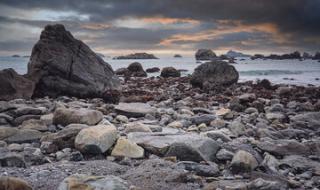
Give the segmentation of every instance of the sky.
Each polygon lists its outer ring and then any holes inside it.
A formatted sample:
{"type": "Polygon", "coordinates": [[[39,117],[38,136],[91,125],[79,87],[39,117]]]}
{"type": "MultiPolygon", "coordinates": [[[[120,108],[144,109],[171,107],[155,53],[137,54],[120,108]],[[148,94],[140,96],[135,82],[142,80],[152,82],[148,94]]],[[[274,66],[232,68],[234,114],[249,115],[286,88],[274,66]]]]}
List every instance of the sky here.
{"type": "Polygon", "coordinates": [[[320,0],[103,0],[0,0],[0,55],[10,55],[15,54],[30,55],[33,46],[38,40],[41,32],[45,25],[59,23],[63,24],[74,36],[87,44],[95,51],[106,55],[113,56],[137,52],[146,52],[158,55],[169,55],[174,54],[193,55],[198,48],[210,48],[220,55],[231,49],[251,54],[258,53],[268,54],[273,53],[287,53],[297,51],[313,53],[320,50],[320,0]]]}

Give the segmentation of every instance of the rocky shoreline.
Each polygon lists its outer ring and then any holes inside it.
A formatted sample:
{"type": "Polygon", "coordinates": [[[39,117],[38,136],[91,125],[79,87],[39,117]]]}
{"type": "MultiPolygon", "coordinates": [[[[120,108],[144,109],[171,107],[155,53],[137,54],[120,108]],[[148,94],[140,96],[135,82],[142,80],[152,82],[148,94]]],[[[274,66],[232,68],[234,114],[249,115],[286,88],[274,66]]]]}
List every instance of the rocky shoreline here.
{"type": "MultiPolygon", "coordinates": [[[[319,189],[320,167],[320,141],[319,136],[320,112],[320,88],[277,85],[272,85],[262,82],[255,84],[251,82],[238,83],[218,92],[202,90],[191,86],[189,76],[180,78],[133,78],[125,83],[122,81],[123,91],[119,105],[107,104],[101,99],[81,99],[63,96],[58,98],[39,98],[31,100],[18,99],[0,102],[0,132],[1,148],[0,159],[2,176],[14,176],[25,180],[35,189],[56,189],[64,179],[73,174],[83,174],[91,176],[117,176],[121,178],[124,187],[135,189],[225,189],[230,188],[253,189],[319,189]]],[[[115,178],[116,183],[120,183],[120,179],[115,178]]]]}
{"type": "MultiPolygon", "coordinates": [[[[218,60],[199,65],[191,76],[180,77],[180,71],[172,67],[163,68],[160,77],[143,78],[147,75],[140,63],[134,63],[116,72],[87,46],[82,42],[76,39],[61,25],[46,26],[33,50],[28,67],[28,74],[24,76],[19,75],[12,69],[2,70],[0,76],[0,101],[0,190],[48,190],[129,189],[133,190],[164,189],[201,189],[205,190],[218,189],[278,190],[293,189],[320,189],[320,87],[308,87],[271,84],[268,80],[252,82],[238,83],[239,74],[233,66],[218,60]]],[[[202,56],[214,57],[213,52],[206,53],[202,51],[202,56]]]]}

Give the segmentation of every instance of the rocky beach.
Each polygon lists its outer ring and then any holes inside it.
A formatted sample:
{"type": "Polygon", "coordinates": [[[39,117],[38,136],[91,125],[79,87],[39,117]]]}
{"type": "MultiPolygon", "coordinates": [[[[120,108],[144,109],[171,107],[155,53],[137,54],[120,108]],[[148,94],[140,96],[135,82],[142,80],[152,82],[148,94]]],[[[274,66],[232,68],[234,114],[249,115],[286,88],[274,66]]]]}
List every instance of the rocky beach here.
{"type": "MultiPolygon", "coordinates": [[[[267,80],[238,82],[239,74],[233,66],[221,60],[212,60],[197,67],[191,76],[181,76],[180,71],[172,67],[163,68],[159,77],[146,77],[148,72],[159,72],[157,68],[144,68],[136,62],[121,70],[115,71],[97,55],[84,43],[76,39],[61,25],[48,25],[42,32],[39,40],[33,49],[26,75],[19,75],[13,69],[4,70],[0,72],[0,164],[0,190],[58,190],[121,189],[140,190],[159,189],[250,190],[320,189],[320,86],[301,86],[271,83],[267,80]]],[[[215,53],[199,50],[196,55],[199,60],[216,57],[215,53]]]]}

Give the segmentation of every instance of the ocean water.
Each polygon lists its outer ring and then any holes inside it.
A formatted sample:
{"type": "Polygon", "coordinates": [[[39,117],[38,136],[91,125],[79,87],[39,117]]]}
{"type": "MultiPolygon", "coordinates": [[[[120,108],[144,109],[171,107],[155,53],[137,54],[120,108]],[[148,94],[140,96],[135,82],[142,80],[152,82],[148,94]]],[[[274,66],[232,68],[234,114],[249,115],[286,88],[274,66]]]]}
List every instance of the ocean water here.
{"type": "MultiPolygon", "coordinates": [[[[301,61],[297,60],[252,60],[249,58],[237,58],[236,63],[233,64],[240,74],[240,81],[263,79],[267,79],[276,84],[282,83],[287,84],[306,85],[310,84],[320,86],[320,62],[313,60],[305,60],[301,61]]],[[[153,67],[159,67],[160,69],[164,67],[172,66],[178,69],[187,70],[187,71],[182,72],[182,75],[192,74],[195,68],[199,65],[194,58],[190,57],[177,58],[167,57],[160,57],[160,59],[154,60],[113,60],[110,58],[104,58],[112,67],[115,70],[119,68],[126,67],[131,63],[137,61],[141,63],[145,69],[153,67]]],[[[7,68],[14,68],[19,73],[24,75],[27,71],[27,65],[30,58],[18,57],[0,57],[0,70],[7,68]]],[[[148,76],[157,76],[161,73],[154,73],[152,74],[148,74],[148,76]]]]}

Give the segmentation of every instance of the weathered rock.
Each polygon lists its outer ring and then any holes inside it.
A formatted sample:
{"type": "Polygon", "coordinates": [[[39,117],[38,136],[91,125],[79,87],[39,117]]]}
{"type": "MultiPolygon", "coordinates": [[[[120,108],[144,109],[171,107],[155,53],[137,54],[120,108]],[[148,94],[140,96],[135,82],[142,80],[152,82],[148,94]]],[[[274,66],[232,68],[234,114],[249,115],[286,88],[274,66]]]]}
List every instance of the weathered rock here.
{"type": "Polygon", "coordinates": [[[119,105],[115,106],[115,109],[117,113],[124,115],[128,117],[142,117],[146,115],[146,114],[150,114],[153,115],[156,111],[156,109],[152,107],[148,104],[142,103],[119,103],[119,105]]]}
{"type": "Polygon", "coordinates": [[[147,73],[144,70],[141,64],[142,63],[135,62],[133,63],[131,63],[127,68],[131,76],[136,77],[147,77],[147,73]]]}
{"type": "Polygon", "coordinates": [[[282,121],[287,117],[282,113],[278,112],[276,113],[268,113],[266,114],[266,118],[270,121],[276,121],[274,120],[282,121]]]}
{"type": "Polygon", "coordinates": [[[93,126],[88,128],[82,129],[78,134],[75,139],[75,147],[81,152],[85,154],[99,154],[104,153],[116,142],[117,136],[117,129],[112,125],[96,125],[98,126],[93,126]]]}
{"type": "Polygon", "coordinates": [[[311,153],[309,148],[303,144],[298,142],[294,140],[271,140],[269,141],[263,141],[258,143],[257,146],[262,150],[270,153],[274,155],[280,156],[289,155],[307,155],[311,153]]]}
{"type": "Polygon", "coordinates": [[[26,163],[22,155],[15,153],[8,152],[1,150],[0,157],[0,163],[1,167],[26,167],[26,163]]]}
{"type": "Polygon", "coordinates": [[[152,130],[147,126],[149,125],[146,125],[140,122],[135,122],[131,123],[125,125],[125,130],[124,132],[128,134],[128,133],[135,132],[152,132],[152,130]]]}
{"type": "Polygon", "coordinates": [[[225,62],[221,61],[215,61],[213,62],[205,63],[197,67],[192,75],[190,81],[193,87],[199,87],[207,90],[214,89],[218,87],[227,86],[231,85],[237,82],[239,77],[239,74],[234,67],[225,62]]]}
{"type": "Polygon", "coordinates": [[[194,172],[196,175],[200,176],[211,177],[215,177],[219,176],[220,172],[218,167],[219,166],[213,163],[209,165],[202,164],[194,162],[188,161],[183,161],[178,163],[177,162],[177,167],[180,168],[190,171],[194,172]]]}
{"type": "Polygon", "coordinates": [[[160,76],[165,78],[174,77],[180,77],[181,75],[181,73],[173,67],[166,67],[162,69],[160,76]]]}
{"type": "Polygon", "coordinates": [[[57,190],[109,190],[128,190],[129,188],[127,182],[120,178],[115,176],[89,176],[81,174],[76,174],[78,175],[73,175],[68,177],[61,182],[57,190]]]}
{"type": "Polygon", "coordinates": [[[271,181],[265,180],[261,178],[259,178],[252,181],[246,186],[248,186],[248,190],[284,190],[288,189],[288,185],[286,183],[282,183],[278,181],[271,181]]]}
{"type": "Polygon", "coordinates": [[[231,134],[229,130],[225,129],[221,129],[219,130],[215,130],[202,133],[201,135],[208,137],[214,140],[218,140],[219,139],[223,141],[223,142],[227,142],[231,141],[231,137],[230,139],[231,134]]]}
{"type": "Polygon", "coordinates": [[[154,67],[146,69],[146,72],[149,73],[153,73],[160,72],[160,68],[156,67],[154,67]]]}
{"type": "Polygon", "coordinates": [[[119,138],[117,141],[117,142],[111,153],[112,156],[117,156],[133,158],[143,158],[144,156],[144,149],[136,144],[137,143],[132,142],[127,139],[123,138],[119,138]]]}
{"type": "Polygon", "coordinates": [[[246,127],[239,121],[236,120],[231,123],[230,124],[228,127],[229,129],[232,133],[234,135],[237,137],[245,134],[246,127]]]}
{"type": "Polygon", "coordinates": [[[9,100],[22,98],[25,99],[29,99],[32,97],[35,86],[34,82],[30,80],[25,77],[18,74],[12,69],[11,68],[9,69],[5,69],[0,71],[0,90],[1,88],[0,95],[0,100],[4,100],[8,101],[9,100]]]}
{"type": "Polygon", "coordinates": [[[25,115],[38,115],[42,114],[42,109],[38,108],[30,107],[20,107],[14,111],[15,116],[17,117],[25,115]]]}
{"type": "Polygon", "coordinates": [[[206,185],[203,189],[204,190],[215,190],[219,189],[228,190],[247,190],[247,186],[246,181],[242,180],[219,180],[215,181],[206,185]]]}
{"type": "Polygon", "coordinates": [[[222,108],[218,109],[220,110],[215,111],[215,114],[218,116],[222,116],[222,117],[230,113],[232,111],[230,109],[222,108]]]}
{"type": "Polygon", "coordinates": [[[280,162],[273,156],[267,153],[264,154],[264,159],[261,164],[261,166],[262,166],[267,170],[269,170],[275,173],[277,173],[279,168],[280,162]]]}
{"type": "Polygon", "coordinates": [[[310,113],[299,114],[291,118],[290,119],[290,125],[294,128],[302,129],[303,130],[308,129],[316,131],[320,131],[320,112],[308,112],[310,113]]]}
{"type": "Polygon", "coordinates": [[[3,190],[32,190],[32,187],[25,181],[21,179],[13,177],[9,177],[1,176],[0,179],[0,189],[3,190]]]}
{"type": "Polygon", "coordinates": [[[48,135],[42,137],[41,140],[42,143],[47,142],[51,142],[50,147],[45,148],[47,149],[48,148],[56,150],[57,149],[61,150],[65,148],[74,148],[74,141],[79,132],[83,129],[89,127],[89,126],[82,124],[71,124],[56,133],[52,133],[48,135]]]}
{"type": "Polygon", "coordinates": [[[238,97],[241,104],[242,103],[246,103],[254,101],[256,99],[256,95],[253,93],[247,93],[243,94],[238,97]]]}
{"type": "Polygon", "coordinates": [[[36,84],[35,90],[33,95],[37,97],[46,95],[54,97],[61,95],[66,95],[79,97],[83,98],[102,97],[104,92],[109,89],[115,89],[119,87],[120,83],[117,77],[114,73],[110,65],[104,62],[102,58],[97,55],[85,44],[79,40],[75,39],[69,31],[66,31],[63,25],[58,24],[54,25],[47,25],[41,34],[40,39],[33,48],[29,64],[28,65],[28,75],[36,84]]]}
{"type": "Polygon", "coordinates": [[[216,59],[217,57],[216,55],[212,50],[208,49],[200,49],[196,52],[195,56],[196,60],[209,60],[216,59]]]}
{"type": "Polygon", "coordinates": [[[159,133],[142,133],[136,132],[138,133],[131,133],[128,135],[128,139],[136,143],[152,153],[162,156],[164,155],[169,156],[176,156],[179,160],[194,161],[198,162],[201,161],[214,161],[216,152],[220,149],[220,146],[214,141],[212,139],[193,134],[181,134],[159,133]]]}
{"type": "Polygon", "coordinates": [[[115,119],[117,121],[121,123],[128,123],[129,121],[129,120],[126,116],[122,115],[117,115],[115,119]]]}
{"type": "Polygon", "coordinates": [[[39,142],[41,138],[44,134],[36,130],[28,129],[19,129],[18,132],[4,140],[8,143],[17,143],[19,144],[24,143],[28,143],[39,142]]]}
{"type": "Polygon", "coordinates": [[[216,156],[218,160],[223,161],[227,161],[232,160],[232,159],[234,155],[234,153],[229,151],[225,149],[221,149],[217,152],[216,156]]]}
{"type": "Polygon", "coordinates": [[[59,108],[55,110],[53,118],[53,123],[55,124],[59,124],[65,126],[74,123],[92,125],[94,125],[98,123],[103,119],[103,115],[100,111],[84,109],[73,109],[59,108]]]}
{"type": "Polygon", "coordinates": [[[250,172],[258,166],[258,163],[254,156],[252,155],[248,152],[241,150],[235,153],[237,154],[234,155],[230,165],[232,172],[237,173],[243,173],[250,172]]]}
{"type": "Polygon", "coordinates": [[[36,130],[42,132],[48,131],[48,128],[45,122],[40,120],[29,119],[31,120],[24,121],[21,126],[18,127],[21,129],[29,129],[36,130]]]}
{"type": "Polygon", "coordinates": [[[289,167],[293,169],[297,172],[306,171],[311,171],[316,174],[316,172],[319,176],[320,172],[320,167],[319,162],[315,161],[314,161],[303,156],[297,155],[288,155],[290,156],[285,156],[284,159],[280,160],[279,167],[289,167]]]}
{"type": "Polygon", "coordinates": [[[3,112],[17,108],[15,106],[7,101],[0,101],[0,113],[3,112]]]}
{"type": "Polygon", "coordinates": [[[20,125],[25,121],[32,119],[36,119],[36,120],[40,119],[41,116],[39,115],[22,115],[22,116],[15,118],[12,123],[15,127],[16,126],[20,125]]]}
{"type": "Polygon", "coordinates": [[[193,116],[190,118],[191,122],[197,125],[204,123],[208,125],[210,124],[210,122],[216,119],[215,115],[211,114],[201,114],[203,115],[199,115],[193,116]]]}
{"type": "Polygon", "coordinates": [[[179,121],[174,121],[170,123],[166,126],[168,127],[173,128],[183,128],[183,123],[179,121]]]}
{"type": "Polygon", "coordinates": [[[0,127],[0,140],[3,140],[11,136],[15,135],[18,131],[18,129],[10,127],[0,127]]]}

